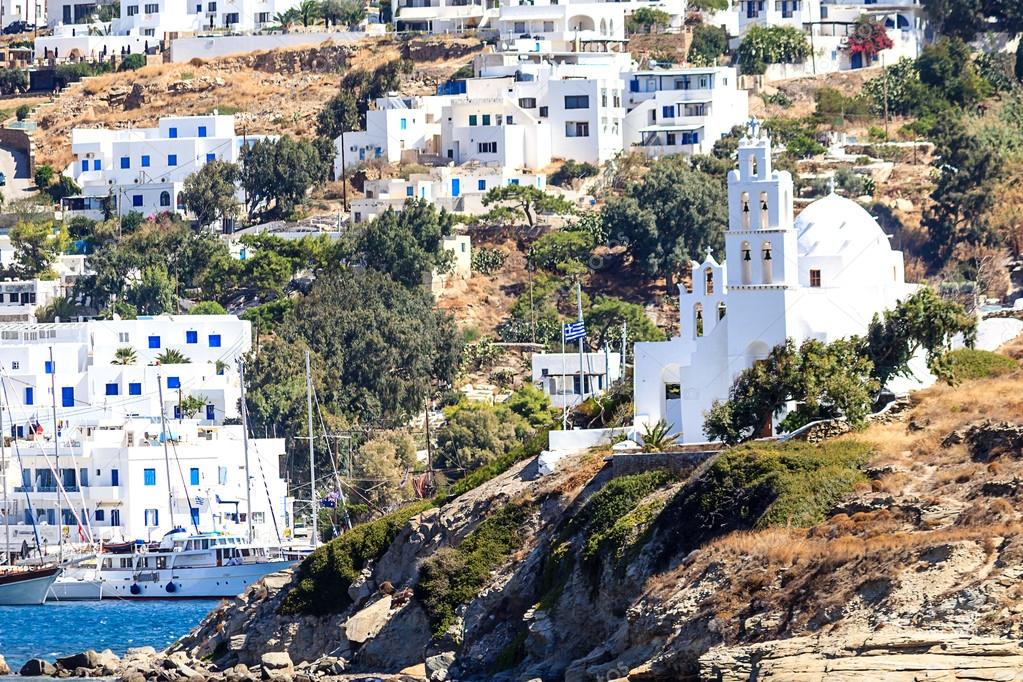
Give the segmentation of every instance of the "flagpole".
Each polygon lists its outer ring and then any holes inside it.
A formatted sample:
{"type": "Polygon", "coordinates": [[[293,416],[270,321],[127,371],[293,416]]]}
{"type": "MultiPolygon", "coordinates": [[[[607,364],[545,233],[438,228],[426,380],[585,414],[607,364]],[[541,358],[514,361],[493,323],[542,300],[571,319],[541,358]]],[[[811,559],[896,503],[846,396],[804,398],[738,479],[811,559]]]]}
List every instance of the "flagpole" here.
{"type": "Polygon", "coordinates": [[[566,359],[565,338],[566,334],[565,329],[565,324],[561,323],[561,344],[562,366],[562,383],[561,388],[563,407],[562,406],[563,412],[562,418],[563,424],[563,430],[567,430],[567,424],[568,406],[565,402],[565,396],[564,391],[566,384],[566,377],[567,373],[566,368],[566,359]]]}
{"type": "MultiPolygon", "coordinates": [[[[585,333],[579,337],[580,382],[580,395],[579,400],[580,404],[585,401],[586,387],[586,376],[584,370],[584,362],[583,345],[585,337],[585,333]]],[[[583,324],[583,312],[581,298],[581,285],[579,279],[577,279],[577,296],[578,318],[581,325],[583,324]]]]}

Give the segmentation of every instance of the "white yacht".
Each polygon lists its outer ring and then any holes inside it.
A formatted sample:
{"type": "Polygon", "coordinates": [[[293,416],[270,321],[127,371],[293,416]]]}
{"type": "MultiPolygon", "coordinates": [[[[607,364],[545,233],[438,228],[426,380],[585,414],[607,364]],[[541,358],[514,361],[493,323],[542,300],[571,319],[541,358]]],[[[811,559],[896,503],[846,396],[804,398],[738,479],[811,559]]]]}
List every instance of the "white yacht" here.
{"type": "Polygon", "coordinates": [[[43,603],[47,595],[49,589],[62,571],[59,567],[52,566],[48,567],[6,567],[0,568],[0,605],[38,605],[43,603]]]}
{"type": "Polygon", "coordinates": [[[106,547],[98,553],[69,565],[50,588],[48,599],[55,601],[118,599],[170,599],[231,598],[241,593],[249,585],[266,575],[291,566],[294,562],[279,551],[245,542],[242,538],[218,532],[190,534],[182,528],[170,531],[159,543],[138,542],[106,547]]]}

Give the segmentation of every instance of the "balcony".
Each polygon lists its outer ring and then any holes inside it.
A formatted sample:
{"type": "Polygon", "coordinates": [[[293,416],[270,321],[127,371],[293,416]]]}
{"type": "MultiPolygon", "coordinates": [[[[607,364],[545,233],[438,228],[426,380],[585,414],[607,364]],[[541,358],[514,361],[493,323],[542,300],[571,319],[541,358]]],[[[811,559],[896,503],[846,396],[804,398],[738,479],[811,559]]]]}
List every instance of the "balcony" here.
{"type": "Polygon", "coordinates": [[[445,19],[461,19],[482,18],[484,14],[484,8],[479,5],[464,5],[460,6],[403,7],[399,9],[396,18],[405,21],[419,21],[445,19]]]}

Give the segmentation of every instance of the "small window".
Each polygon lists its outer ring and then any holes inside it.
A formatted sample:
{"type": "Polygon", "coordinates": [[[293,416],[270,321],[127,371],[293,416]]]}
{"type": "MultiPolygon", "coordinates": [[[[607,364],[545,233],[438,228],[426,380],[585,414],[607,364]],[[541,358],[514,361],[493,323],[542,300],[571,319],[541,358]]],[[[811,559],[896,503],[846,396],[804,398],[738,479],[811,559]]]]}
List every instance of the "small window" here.
{"type": "Polygon", "coordinates": [[[478,116],[476,115],[470,115],[469,118],[469,126],[477,126],[478,124],[478,116]]]}
{"type": "Polygon", "coordinates": [[[207,135],[207,130],[206,126],[199,126],[198,128],[198,132],[197,136],[200,138],[205,138],[207,135]]]}
{"type": "Polygon", "coordinates": [[[540,108],[539,106],[538,114],[540,118],[547,118],[548,116],[548,112],[549,110],[547,106],[541,106],[540,108]]]}
{"type": "Polygon", "coordinates": [[[178,137],[178,131],[176,127],[170,127],[168,132],[169,138],[174,139],[178,137]]]}
{"type": "Polygon", "coordinates": [[[197,331],[186,331],[186,344],[197,344],[198,336],[197,331]]]}
{"type": "Polygon", "coordinates": [[[817,288],[821,287],[821,273],[820,269],[810,269],[809,274],[810,283],[810,287],[817,288]]]}
{"type": "Polygon", "coordinates": [[[486,189],[486,181],[485,179],[482,179],[478,180],[478,190],[481,191],[485,191],[486,189]]]}
{"type": "Polygon", "coordinates": [[[566,95],[564,99],[565,104],[564,109],[584,109],[589,108],[589,100],[588,95],[566,95]]]}
{"type": "Polygon", "coordinates": [[[44,374],[54,374],[54,365],[53,361],[48,360],[44,362],[44,374]]]}
{"type": "Polygon", "coordinates": [[[151,349],[157,349],[161,348],[161,340],[160,336],[153,335],[148,337],[148,347],[151,349]]]}
{"type": "Polygon", "coordinates": [[[74,387],[62,387],[62,407],[75,407],[75,400],[74,387]]]}
{"type": "Polygon", "coordinates": [[[200,476],[198,468],[190,468],[190,485],[194,486],[198,486],[200,483],[200,476]]]}
{"type": "Polygon", "coordinates": [[[497,154],[497,144],[496,140],[491,142],[482,142],[478,143],[478,153],[483,154],[497,154]]]}
{"type": "Polygon", "coordinates": [[[136,5],[131,5],[127,7],[127,16],[134,16],[138,14],[138,6],[136,5]]]}
{"type": "Polygon", "coordinates": [[[218,467],[218,481],[219,485],[227,485],[228,473],[227,467],[218,467]]]}
{"type": "Polygon", "coordinates": [[[482,125],[485,126],[490,126],[492,123],[492,116],[489,114],[483,114],[482,117],[482,125]]]}
{"type": "Polygon", "coordinates": [[[131,382],[128,387],[129,388],[128,393],[130,395],[141,395],[141,383],[131,382]]]}
{"type": "Polygon", "coordinates": [[[180,377],[173,376],[169,376],[167,379],[167,388],[172,389],[176,389],[181,388],[180,377]]]}
{"type": "Polygon", "coordinates": [[[150,167],[150,156],[148,155],[142,155],[141,158],[141,166],[144,167],[150,167]]]}
{"type": "Polygon", "coordinates": [[[206,162],[208,163],[216,160],[216,154],[214,153],[207,153],[206,156],[206,162]]]}
{"type": "Polygon", "coordinates": [[[209,347],[221,347],[221,335],[217,334],[210,334],[208,337],[208,343],[209,347]]]}
{"type": "Polygon", "coordinates": [[[103,509],[95,509],[94,520],[97,521],[105,521],[105,513],[103,509]]]}
{"type": "Polygon", "coordinates": [[[168,154],[167,161],[167,165],[170,167],[175,167],[177,164],[177,154],[168,154]]]}
{"type": "Polygon", "coordinates": [[[529,97],[527,98],[519,98],[518,103],[521,108],[526,109],[531,109],[536,108],[536,98],[529,97]]]}
{"type": "Polygon", "coordinates": [[[155,509],[145,509],[145,525],[148,527],[157,527],[159,524],[159,510],[154,508],[155,509]]]}
{"type": "Polygon", "coordinates": [[[105,395],[110,396],[115,396],[119,395],[119,385],[116,383],[107,383],[105,386],[105,395]]]}
{"type": "Polygon", "coordinates": [[[132,196],[132,207],[143,207],[143,196],[140,194],[136,194],[132,196]]]}
{"type": "Polygon", "coordinates": [[[171,203],[170,194],[168,191],[161,191],[159,201],[161,207],[169,207],[171,203]]]}
{"type": "Polygon", "coordinates": [[[709,267],[705,269],[705,294],[710,295],[714,294],[714,282],[713,271],[709,267]]]}
{"type": "Polygon", "coordinates": [[[93,161],[93,169],[94,171],[98,171],[102,169],[102,164],[101,160],[97,159],[96,159],[94,160],[93,161]]]}
{"type": "Polygon", "coordinates": [[[34,387],[26,387],[24,390],[24,401],[25,405],[34,405],[34,387]]]}
{"type": "Polygon", "coordinates": [[[119,469],[111,469],[111,486],[115,487],[119,486],[119,469]]]}
{"type": "Polygon", "coordinates": [[[400,121],[400,129],[403,130],[407,130],[407,119],[405,118],[401,118],[400,121]]]}
{"type": "Polygon", "coordinates": [[[156,472],[155,468],[145,468],[144,471],[144,485],[149,486],[156,486],[156,472]]]}
{"type": "Polygon", "coordinates": [[[414,196],[414,190],[412,186],[407,186],[406,189],[406,196],[410,196],[408,197],[414,196]]]}
{"type": "Polygon", "coordinates": [[[81,172],[87,172],[89,169],[89,165],[88,160],[82,160],[81,163],[81,172]]]}
{"type": "Polygon", "coordinates": [[[130,169],[130,157],[125,156],[120,158],[120,169],[130,169]]]}

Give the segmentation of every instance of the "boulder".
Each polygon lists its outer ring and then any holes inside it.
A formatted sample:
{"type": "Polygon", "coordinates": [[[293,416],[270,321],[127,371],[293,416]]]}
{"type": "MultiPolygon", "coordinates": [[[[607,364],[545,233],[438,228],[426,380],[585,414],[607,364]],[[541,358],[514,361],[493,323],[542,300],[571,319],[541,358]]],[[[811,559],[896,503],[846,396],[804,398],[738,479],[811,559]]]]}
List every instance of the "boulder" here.
{"type": "Polygon", "coordinates": [[[428,657],[425,662],[425,669],[428,679],[432,682],[444,682],[448,677],[448,673],[455,660],[455,653],[449,651],[428,657]]]}
{"type": "Polygon", "coordinates": [[[120,679],[119,677],[120,682],[146,682],[146,676],[140,672],[136,670],[132,670],[121,675],[120,679]]]}
{"type": "Polygon", "coordinates": [[[0,654],[0,676],[5,675],[10,675],[11,671],[3,656],[0,654]]]}
{"type": "Polygon", "coordinates": [[[97,667],[98,658],[97,653],[93,650],[86,651],[63,657],[56,658],[56,665],[65,670],[73,671],[79,668],[91,669],[97,667]]]}
{"type": "Polygon", "coordinates": [[[23,665],[19,672],[21,676],[31,677],[48,676],[52,676],[56,673],[56,669],[54,665],[45,660],[36,658],[28,661],[23,665]]]}
{"type": "Polygon", "coordinates": [[[391,597],[387,595],[358,612],[348,619],[344,625],[345,635],[350,642],[361,644],[374,637],[384,626],[388,622],[391,606],[391,597]]]}
{"type": "Polygon", "coordinates": [[[262,655],[260,661],[264,670],[279,671],[285,671],[289,672],[293,671],[294,666],[289,654],[286,652],[267,652],[262,655]]]}

